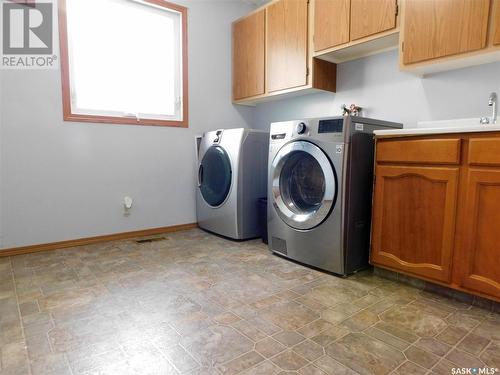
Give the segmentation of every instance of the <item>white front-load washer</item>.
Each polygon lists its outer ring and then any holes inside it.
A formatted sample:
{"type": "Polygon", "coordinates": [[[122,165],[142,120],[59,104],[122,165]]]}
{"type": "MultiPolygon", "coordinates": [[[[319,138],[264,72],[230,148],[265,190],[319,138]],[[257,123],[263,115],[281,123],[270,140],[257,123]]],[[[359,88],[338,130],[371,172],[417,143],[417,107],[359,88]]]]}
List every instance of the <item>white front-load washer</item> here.
{"type": "Polygon", "coordinates": [[[250,129],[239,128],[213,131],[204,133],[199,144],[198,156],[197,199],[197,219],[199,227],[222,236],[240,240],[259,237],[261,232],[258,214],[258,199],[267,196],[267,164],[269,141],[269,132],[250,129]]]}

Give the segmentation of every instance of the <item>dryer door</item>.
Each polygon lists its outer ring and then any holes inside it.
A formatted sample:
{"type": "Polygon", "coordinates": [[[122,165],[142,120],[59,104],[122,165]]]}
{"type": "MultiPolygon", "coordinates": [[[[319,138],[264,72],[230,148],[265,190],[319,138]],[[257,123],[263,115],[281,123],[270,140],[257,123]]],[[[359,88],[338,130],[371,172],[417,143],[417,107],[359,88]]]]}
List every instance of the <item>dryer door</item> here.
{"type": "Polygon", "coordinates": [[[284,146],[275,157],[272,164],[272,191],[273,205],[281,219],[292,228],[303,230],[311,229],[319,225],[327,218],[335,204],[337,192],[337,183],[334,168],[326,155],[318,146],[306,141],[295,141],[284,146]]]}
{"type": "Polygon", "coordinates": [[[232,176],[231,162],[227,153],[221,146],[211,146],[206,152],[199,166],[198,175],[198,185],[202,196],[206,203],[213,207],[218,207],[224,203],[230,191],[232,176]]]}

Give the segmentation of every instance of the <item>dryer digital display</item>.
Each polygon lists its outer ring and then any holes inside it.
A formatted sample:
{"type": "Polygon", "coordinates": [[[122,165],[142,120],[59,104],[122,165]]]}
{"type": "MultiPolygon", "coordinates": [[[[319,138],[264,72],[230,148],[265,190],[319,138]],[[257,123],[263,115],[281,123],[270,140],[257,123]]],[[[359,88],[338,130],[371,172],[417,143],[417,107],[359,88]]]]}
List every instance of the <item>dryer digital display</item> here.
{"type": "Polygon", "coordinates": [[[343,124],[344,120],[342,119],[329,119],[327,120],[321,120],[319,121],[318,132],[319,134],[324,133],[342,133],[343,129],[343,124]]]}

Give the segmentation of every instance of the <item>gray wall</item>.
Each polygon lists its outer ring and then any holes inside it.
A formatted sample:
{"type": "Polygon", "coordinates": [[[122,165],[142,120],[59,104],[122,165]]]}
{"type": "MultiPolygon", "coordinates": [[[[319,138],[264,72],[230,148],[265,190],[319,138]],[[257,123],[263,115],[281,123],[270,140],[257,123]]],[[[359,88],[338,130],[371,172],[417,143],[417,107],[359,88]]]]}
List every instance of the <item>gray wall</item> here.
{"type": "Polygon", "coordinates": [[[480,116],[489,113],[486,101],[490,91],[500,91],[500,63],[492,64],[439,74],[422,79],[398,70],[396,51],[390,52],[339,65],[338,94],[324,93],[267,103],[253,108],[231,105],[231,22],[252,9],[251,5],[228,0],[184,0],[189,9],[189,36],[190,128],[184,129],[76,123],[62,122],[60,71],[0,71],[0,248],[5,248],[192,222],[196,221],[194,188],[195,184],[194,136],[208,130],[227,127],[251,126],[267,129],[270,122],[296,118],[338,115],[340,104],[354,102],[366,107],[365,116],[403,122],[407,127],[415,125],[417,121],[480,116]],[[124,217],[121,202],[124,194],[135,198],[135,205],[130,216],[124,217]]]}
{"type": "Polygon", "coordinates": [[[384,53],[338,65],[338,94],[323,93],[266,103],[258,105],[254,115],[255,127],[268,130],[270,122],[313,117],[340,115],[340,105],[355,103],[365,108],[363,116],[405,123],[404,127],[414,127],[418,121],[477,117],[490,115],[490,108],[486,105],[490,91],[500,92],[500,63],[489,64],[436,74],[422,78],[399,71],[398,65],[397,50],[384,53]]]}
{"type": "Polygon", "coordinates": [[[231,102],[231,21],[251,11],[253,6],[241,2],[192,0],[180,2],[189,7],[189,41],[190,125],[189,129],[74,123],[62,122],[60,71],[2,71],[0,86],[3,96],[1,100],[0,176],[1,208],[0,248],[5,248],[186,223],[195,222],[194,167],[194,136],[210,129],[226,127],[244,127],[251,124],[253,109],[243,107],[234,107],[231,102]],[[125,194],[135,198],[135,205],[130,216],[123,216],[122,201],[125,194]]]}
{"type": "Polygon", "coordinates": [[[1,242],[3,230],[3,218],[2,211],[3,213],[2,204],[2,192],[3,186],[2,179],[3,181],[2,163],[4,150],[3,143],[3,138],[2,134],[3,130],[2,124],[3,102],[2,98],[3,96],[3,91],[1,83],[2,83],[3,70],[0,69],[0,249],[1,247],[1,242]]]}

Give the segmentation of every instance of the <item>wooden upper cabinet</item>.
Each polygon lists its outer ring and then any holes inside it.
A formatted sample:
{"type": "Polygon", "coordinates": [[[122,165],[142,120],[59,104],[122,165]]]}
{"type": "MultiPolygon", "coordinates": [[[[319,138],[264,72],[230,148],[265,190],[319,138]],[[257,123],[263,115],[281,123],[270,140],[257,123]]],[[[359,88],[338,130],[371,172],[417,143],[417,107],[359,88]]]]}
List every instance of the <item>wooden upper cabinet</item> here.
{"type": "Polygon", "coordinates": [[[390,166],[379,164],[376,168],[376,178],[374,202],[372,248],[371,259],[374,264],[388,267],[442,282],[448,282],[451,277],[452,256],[454,247],[456,212],[459,172],[459,167],[390,166]]]}
{"type": "Polygon", "coordinates": [[[268,92],[283,90],[306,85],[308,83],[307,79],[308,53],[308,0],[280,0],[271,4],[267,9],[267,86],[268,92]]]}
{"type": "Polygon", "coordinates": [[[494,24],[494,29],[493,44],[496,45],[500,45],[500,0],[496,0],[495,3],[494,24]]]}
{"type": "Polygon", "coordinates": [[[315,51],[318,51],[344,44],[349,42],[350,5],[351,0],[315,0],[314,21],[314,41],[315,51]]]}
{"type": "MultiPolygon", "coordinates": [[[[351,14],[350,33],[352,41],[359,39],[375,34],[390,30],[396,27],[397,0],[351,0],[351,14]]],[[[415,0],[418,1],[427,1],[425,0],[415,0]]]]}
{"type": "Polygon", "coordinates": [[[478,50],[486,47],[490,4],[490,0],[405,0],[403,39],[403,63],[408,64],[478,50]]]}
{"type": "Polygon", "coordinates": [[[244,18],[233,23],[233,100],[241,99],[266,93],[265,92],[265,10],[263,9],[244,18]]]}
{"type": "Polygon", "coordinates": [[[500,169],[469,169],[467,177],[466,196],[463,222],[463,239],[459,254],[456,259],[461,270],[462,286],[470,290],[493,296],[500,299],[500,212],[499,208],[500,196],[500,169]]]}

